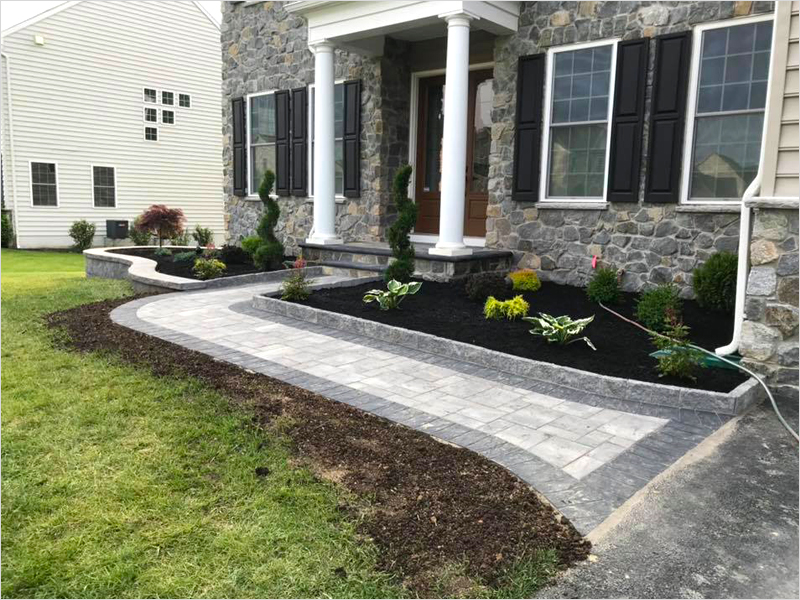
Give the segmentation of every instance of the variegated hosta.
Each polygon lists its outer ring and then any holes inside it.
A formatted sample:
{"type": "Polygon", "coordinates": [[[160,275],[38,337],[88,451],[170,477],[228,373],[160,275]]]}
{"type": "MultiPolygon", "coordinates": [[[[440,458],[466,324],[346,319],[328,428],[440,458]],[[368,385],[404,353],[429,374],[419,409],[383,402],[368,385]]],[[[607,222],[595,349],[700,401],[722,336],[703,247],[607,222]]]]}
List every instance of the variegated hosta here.
{"type": "Polygon", "coordinates": [[[412,295],[417,293],[421,287],[422,282],[417,282],[401,283],[396,280],[392,280],[387,283],[387,290],[374,289],[369,291],[364,295],[363,300],[365,303],[378,302],[381,310],[388,310],[398,308],[400,303],[407,295],[412,295]]]}
{"type": "Polygon", "coordinates": [[[544,337],[549,342],[555,342],[561,344],[569,344],[578,341],[583,341],[593,350],[597,350],[588,337],[576,337],[594,320],[594,315],[586,318],[574,320],[567,315],[556,317],[540,312],[538,317],[526,317],[522,320],[532,323],[534,327],[530,331],[531,334],[544,337]]]}

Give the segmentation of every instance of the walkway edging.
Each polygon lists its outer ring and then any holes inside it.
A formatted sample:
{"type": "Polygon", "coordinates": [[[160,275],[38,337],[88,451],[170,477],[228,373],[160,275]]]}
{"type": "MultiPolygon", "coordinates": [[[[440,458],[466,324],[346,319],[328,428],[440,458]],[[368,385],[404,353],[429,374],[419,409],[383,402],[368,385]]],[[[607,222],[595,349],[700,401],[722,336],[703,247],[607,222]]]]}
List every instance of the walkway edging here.
{"type": "Polygon", "coordinates": [[[728,393],[715,392],[630,380],[587,372],[573,368],[515,356],[452,340],[342,314],[284,301],[267,295],[255,295],[252,301],[252,308],[392,343],[411,349],[442,355],[447,357],[577,390],[591,390],[597,394],[672,409],[678,408],[729,415],[739,415],[764,397],[762,389],[754,378],[750,378],[728,393]]]}

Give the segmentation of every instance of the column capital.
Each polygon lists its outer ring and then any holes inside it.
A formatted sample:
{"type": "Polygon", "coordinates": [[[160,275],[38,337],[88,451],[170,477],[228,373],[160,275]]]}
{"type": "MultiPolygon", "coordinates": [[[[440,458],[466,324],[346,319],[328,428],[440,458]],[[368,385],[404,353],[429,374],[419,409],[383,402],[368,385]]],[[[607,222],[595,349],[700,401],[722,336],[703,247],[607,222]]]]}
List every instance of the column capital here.
{"type": "Polygon", "coordinates": [[[319,53],[333,53],[336,47],[333,41],[325,39],[309,42],[308,45],[309,48],[314,54],[319,53]]]}
{"type": "Polygon", "coordinates": [[[474,20],[479,21],[480,17],[469,11],[463,9],[459,9],[438,15],[438,18],[442,19],[447,22],[448,26],[461,26],[470,27],[470,22],[474,20]]]}

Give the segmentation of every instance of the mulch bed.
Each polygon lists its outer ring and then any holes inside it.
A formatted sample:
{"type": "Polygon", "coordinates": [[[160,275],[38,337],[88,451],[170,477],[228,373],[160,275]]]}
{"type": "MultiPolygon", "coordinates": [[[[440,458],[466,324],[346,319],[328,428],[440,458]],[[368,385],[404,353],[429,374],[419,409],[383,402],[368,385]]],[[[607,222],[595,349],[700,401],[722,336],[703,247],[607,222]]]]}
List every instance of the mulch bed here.
{"type": "Polygon", "coordinates": [[[500,466],[468,450],[438,442],[427,435],[263,375],[252,373],[202,354],[117,325],[109,317],[110,310],[132,299],[127,298],[82,306],[48,316],[50,326],[66,330],[67,347],[81,351],[107,351],[117,354],[126,362],[147,368],[159,376],[193,376],[252,410],[257,424],[268,428],[276,417],[285,415],[296,454],[321,476],[328,478],[369,503],[369,508],[342,507],[360,512],[360,532],[374,540],[380,551],[379,567],[398,576],[413,592],[423,597],[441,593],[436,586],[436,574],[452,563],[464,563],[468,577],[490,586],[498,584],[506,570],[520,558],[538,550],[553,548],[562,568],[587,557],[591,546],[568,521],[543,501],[527,485],[500,466]]]}
{"type": "MultiPolygon", "coordinates": [[[[313,307],[443,337],[526,358],[553,363],[605,375],[728,393],[747,378],[737,371],[713,368],[703,369],[695,381],[675,378],[659,378],[655,359],[649,356],[655,349],[648,334],[612,315],[588,299],[584,289],[544,282],[539,291],[522,293],[529,304],[531,317],[541,312],[555,316],[566,315],[576,319],[595,315],[595,319],[584,331],[598,350],[593,352],[583,341],[563,346],[549,343],[543,338],[529,334],[530,325],[522,321],[488,320],[483,317],[483,303],[471,301],[464,293],[464,282],[442,283],[424,282],[420,291],[404,300],[399,310],[381,312],[376,303],[366,304],[361,300],[366,291],[384,285],[372,282],[358,286],[318,290],[304,303],[313,307]]],[[[728,343],[732,336],[733,321],[730,316],[701,309],[695,301],[685,301],[683,305],[683,320],[691,328],[690,337],[695,344],[711,350],[728,343]]],[[[613,307],[617,312],[632,318],[637,294],[624,294],[622,303],[613,307]]]]}
{"type": "MultiPolygon", "coordinates": [[[[173,256],[158,256],[150,249],[127,249],[123,250],[111,250],[114,253],[142,257],[155,261],[157,263],[156,272],[191,279],[198,279],[193,272],[194,260],[190,261],[174,262],[174,255],[188,250],[173,250],[173,256]]],[[[221,277],[227,277],[260,272],[262,270],[255,266],[249,261],[228,261],[226,264],[226,269],[221,277]]],[[[197,254],[198,258],[203,254],[197,254]]],[[[286,257],[288,260],[292,257],[286,257]]]]}

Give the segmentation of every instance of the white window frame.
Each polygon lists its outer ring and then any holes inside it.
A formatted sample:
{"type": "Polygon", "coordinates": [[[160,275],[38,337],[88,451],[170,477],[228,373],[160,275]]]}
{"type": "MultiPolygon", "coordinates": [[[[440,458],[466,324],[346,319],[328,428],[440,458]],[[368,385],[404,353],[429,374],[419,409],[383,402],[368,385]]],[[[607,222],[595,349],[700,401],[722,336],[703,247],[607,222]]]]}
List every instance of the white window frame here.
{"type": "MultiPolygon", "coordinates": [[[[692,51],[684,137],[680,200],[680,204],[693,205],[733,206],[741,203],[741,199],[714,199],[690,200],[690,188],[693,154],[694,133],[697,116],[696,110],[699,83],[702,36],[706,31],[762,22],[773,21],[773,27],[768,70],[770,76],[775,52],[775,13],[736,18],[698,25],[693,29],[692,44],[692,51]]],[[[766,108],[770,98],[772,79],[768,75],[765,106],[763,112],[765,117],[762,135],[759,168],[764,159],[767,124],[766,118],[767,114],[766,108]]]]}
{"type": "Polygon", "coordinates": [[[177,119],[176,116],[176,110],[173,108],[168,108],[166,109],[160,109],[160,115],[159,124],[164,125],[170,127],[176,124],[177,119]],[[165,111],[173,113],[173,119],[172,123],[168,123],[163,120],[163,114],[165,111]]]}
{"type": "Polygon", "coordinates": [[[42,159],[32,159],[28,161],[29,166],[28,170],[29,180],[30,204],[33,209],[55,209],[60,207],[60,201],[61,197],[60,193],[59,182],[58,164],[56,160],[42,159]],[[33,186],[33,179],[32,164],[34,163],[52,164],[55,166],[56,186],[56,205],[52,206],[48,205],[34,205],[33,186]]]}
{"type": "Polygon", "coordinates": [[[169,90],[165,90],[161,89],[163,90],[159,90],[159,101],[157,102],[160,106],[175,107],[176,105],[176,99],[177,95],[173,92],[169,90]],[[163,100],[163,93],[168,93],[172,94],[172,100],[173,100],[172,104],[165,104],[163,100]]]}
{"type": "Polygon", "coordinates": [[[602,204],[607,201],[607,193],[609,174],[609,165],[616,78],[617,51],[620,38],[607,38],[602,40],[565,45],[551,48],[547,51],[545,75],[545,86],[544,113],[541,150],[541,165],[539,198],[541,202],[563,203],[567,202],[580,203],[595,203],[602,204]],[[548,190],[550,159],[549,145],[551,136],[552,88],[554,58],[556,54],[578,50],[606,46],[612,46],[611,65],[610,74],[608,111],[606,120],[607,124],[607,131],[604,180],[603,185],[603,194],[599,197],[548,197],[548,190]]]}
{"type": "Polygon", "coordinates": [[[158,88],[152,87],[143,87],[142,92],[142,100],[145,105],[159,105],[160,91],[158,88]],[[147,100],[147,96],[145,92],[147,90],[153,90],[156,92],[156,96],[155,101],[151,101],[147,100]]]}
{"type": "Polygon", "coordinates": [[[92,192],[92,200],[93,208],[99,210],[114,210],[118,208],[117,168],[115,165],[101,164],[90,164],[90,180],[92,192]],[[109,168],[113,169],[114,206],[97,206],[96,203],[95,191],[94,174],[94,167],[109,168]]]}
{"type": "MultiPolygon", "coordinates": [[[[307,145],[308,151],[308,165],[307,169],[308,179],[307,185],[308,191],[307,198],[312,201],[314,197],[313,190],[313,170],[314,158],[313,154],[314,142],[313,135],[314,127],[314,105],[312,102],[312,91],[315,87],[314,83],[308,85],[307,89],[308,99],[307,129],[308,137],[307,145]]],[[[343,202],[347,199],[343,194],[335,194],[335,200],[343,202]]],[[[346,79],[334,80],[334,86],[344,84],[346,79]]]]}
{"type": "Polygon", "coordinates": [[[149,106],[145,105],[143,108],[143,123],[153,123],[158,124],[159,120],[159,109],[155,106],[149,106]],[[148,121],[146,116],[148,110],[154,110],[156,114],[156,121],[148,121]]]}
{"type": "Polygon", "coordinates": [[[185,93],[178,93],[178,101],[176,105],[179,108],[185,110],[191,110],[192,106],[192,99],[191,94],[185,93]],[[189,106],[182,106],[180,103],[180,97],[182,96],[186,96],[189,100],[189,106]]]}
{"type": "Polygon", "coordinates": [[[160,127],[156,126],[145,124],[143,131],[143,141],[150,143],[160,143],[161,139],[159,128],[160,127]],[[152,128],[156,130],[156,140],[148,140],[146,137],[146,128],[152,128]]]}
{"type": "MultiPolygon", "coordinates": [[[[252,93],[246,96],[246,116],[245,120],[246,128],[246,142],[247,164],[247,172],[246,176],[247,180],[247,199],[260,199],[256,190],[250,190],[252,170],[251,135],[251,125],[250,121],[251,107],[251,99],[257,97],[270,95],[274,95],[277,90],[270,90],[268,91],[252,93]]],[[[273,186],[273,193],[269,195],[273,198],[278,198],[273,186]]],[[[276,145],[276,159],[277,157],[277,142],[276,145]]]]}

